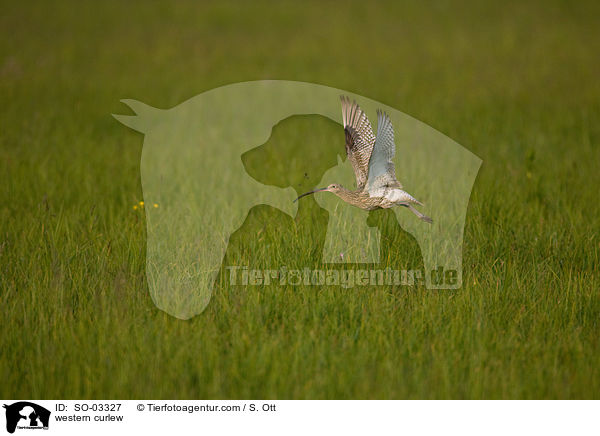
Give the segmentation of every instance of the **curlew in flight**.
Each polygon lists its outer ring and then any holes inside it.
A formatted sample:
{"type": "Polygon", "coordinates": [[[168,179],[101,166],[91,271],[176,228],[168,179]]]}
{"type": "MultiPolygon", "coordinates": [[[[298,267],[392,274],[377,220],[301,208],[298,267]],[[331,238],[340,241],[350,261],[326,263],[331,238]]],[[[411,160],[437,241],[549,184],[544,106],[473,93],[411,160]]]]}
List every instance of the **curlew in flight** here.
{"type": "Polygon", "coordinates": [[[379,208],[390,208],[394,206],[408,207],[417,217],[426,222],[432,223],[432,219],[418,211],[412,204],[424,205],[404,190],[396,178],[393,160],[395,153],[394,132],[391,120],[385,112],[377,110],[378,122],[377,138],[373,133],[370,123],[366,115],[355,101],[351,103],[348,97],[341,97],[342,107],[342,116],[345,133],[346,152],[354,170],[357,187],[356,191],[351,191],[338,184],[334,184],[302,194],[295,201],[304,196],[323,191],[332,192],[346,202],[350,204],[365,210],[373,210],[379,208]]]}

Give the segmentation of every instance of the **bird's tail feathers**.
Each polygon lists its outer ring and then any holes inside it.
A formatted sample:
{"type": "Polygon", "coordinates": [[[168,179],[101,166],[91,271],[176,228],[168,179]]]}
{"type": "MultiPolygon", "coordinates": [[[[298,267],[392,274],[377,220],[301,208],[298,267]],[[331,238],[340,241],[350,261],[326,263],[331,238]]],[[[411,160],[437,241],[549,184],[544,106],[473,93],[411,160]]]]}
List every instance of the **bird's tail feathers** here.
{"type": "Polygon", "coordinates": [[[411,195],[407,193],[405,193],[408,197],[408,201],[411,203],[416,204],[422,206],[424,206],[424,204],[419,201],[411,195]]]}

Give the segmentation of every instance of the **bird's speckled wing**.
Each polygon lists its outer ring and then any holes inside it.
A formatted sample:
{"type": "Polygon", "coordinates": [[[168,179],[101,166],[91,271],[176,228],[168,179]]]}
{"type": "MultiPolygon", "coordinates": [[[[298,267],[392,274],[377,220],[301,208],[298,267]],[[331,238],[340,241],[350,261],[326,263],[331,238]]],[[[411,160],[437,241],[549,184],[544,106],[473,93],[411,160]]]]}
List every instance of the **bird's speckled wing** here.
{"type": "Polygon", "coordinates": [[[395,167],[393,161],[395,154],[394,131],[392,123],[389,117],[385,112],[377,110],[378,122],[377,136],[371,157],[369,162],[368,173],[367,189],[371,196],[378,191],[386,187],[397,188],[402,188],[402,185],[397,181],[395,173],[395,167]]]}
{"type": "Polygon", "coordinates": [[[345,132],[346,148],[347,155],[353,167],[355,174],[357,187],[358,191],[363,189],[367,180],[369,162],[376,139],[369,121],[366,115],[355,101],[350,103],[349,98],[341,96],[342,108],[342,118],[345,132]]]}

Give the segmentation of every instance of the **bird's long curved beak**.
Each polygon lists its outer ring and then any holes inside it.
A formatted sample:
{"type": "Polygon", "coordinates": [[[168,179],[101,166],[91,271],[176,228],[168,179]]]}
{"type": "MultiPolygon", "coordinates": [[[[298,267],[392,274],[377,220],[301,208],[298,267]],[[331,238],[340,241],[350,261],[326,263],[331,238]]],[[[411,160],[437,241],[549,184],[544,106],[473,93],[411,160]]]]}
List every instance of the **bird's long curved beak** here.
{"type": "Polygon", "coordinates": [[[316,193],[316,192],[325,191],[328,189],[326,188],[322,188],[318,189],[311,191],[305,193],[296,198],[293,202],[295,202],[299,199],[305,196],[316,193]]]}

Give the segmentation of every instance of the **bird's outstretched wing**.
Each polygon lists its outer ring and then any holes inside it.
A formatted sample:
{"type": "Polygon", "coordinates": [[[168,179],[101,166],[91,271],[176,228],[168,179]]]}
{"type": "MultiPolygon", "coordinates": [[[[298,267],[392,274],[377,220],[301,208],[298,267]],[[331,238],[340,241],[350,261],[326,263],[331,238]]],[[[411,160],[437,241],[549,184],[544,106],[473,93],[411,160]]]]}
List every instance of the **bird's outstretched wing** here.
{"type": "Polygon", "coordinates": [[[363,189],[367,181],[369,162],[376,139],[368,119],[366,115],[355,101],[351,103],[349,98],[341,96],[342,108],[342,116],[345,133],[345,140],[347,156],[351,163],[355,173],[357,187],[358,191],[363,189]]]}
{"type": "Polygon", "coordinates": [[[371,196],[377,191],[385,187],[403,188],[396,178],[393,160],[395,154],[394,131],[392,123],[389,117],[385,112],[377,110],[378,122],[377,136],[371,157],[369,163],[368,170],[367,189],[371,196]]]}

